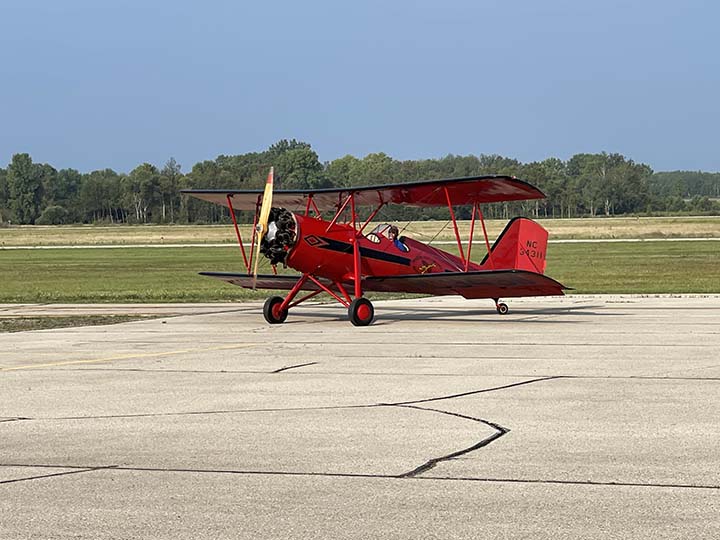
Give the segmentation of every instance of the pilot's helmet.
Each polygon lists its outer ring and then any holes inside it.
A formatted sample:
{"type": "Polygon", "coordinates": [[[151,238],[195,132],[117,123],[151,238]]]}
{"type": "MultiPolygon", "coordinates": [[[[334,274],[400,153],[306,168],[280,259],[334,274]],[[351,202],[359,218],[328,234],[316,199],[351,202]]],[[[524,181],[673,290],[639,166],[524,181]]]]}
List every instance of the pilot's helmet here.
{"type": "Polygon", "coordinates": [[[399,228],[393,225],[389,229],[389,234],[394,235],[396,238],[399,234],[399,228]]]}

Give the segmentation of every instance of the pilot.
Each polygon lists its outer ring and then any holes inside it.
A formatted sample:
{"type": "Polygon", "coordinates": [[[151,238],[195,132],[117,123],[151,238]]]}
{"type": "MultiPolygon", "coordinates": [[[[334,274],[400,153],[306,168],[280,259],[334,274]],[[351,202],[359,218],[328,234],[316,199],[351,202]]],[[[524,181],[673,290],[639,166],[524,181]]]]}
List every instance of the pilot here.
{"type": "Polygon", "coordinates": [[[398,238],[399,230],[397,226],[391,225],[388,231],[389,237],[397,249],[401,251],[406,252],[410,249],[398,238]]]}

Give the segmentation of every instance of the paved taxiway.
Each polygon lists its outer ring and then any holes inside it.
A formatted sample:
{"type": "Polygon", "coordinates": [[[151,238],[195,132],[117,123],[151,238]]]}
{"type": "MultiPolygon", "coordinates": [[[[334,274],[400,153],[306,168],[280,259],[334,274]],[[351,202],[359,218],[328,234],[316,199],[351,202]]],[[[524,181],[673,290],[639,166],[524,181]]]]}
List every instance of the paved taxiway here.
{"type": "Polygon", "coordinates": [[[37,538],[591,538],[719,538],[720,525],[720,296],[663,298],[570,296],[565,298],[510,300],[511,314],[499,317],[490,302],[451,298],[377,302],[375,324],[367,328],[352,328],[338,306],[298,307],[283,326],[266,326],[258,305],[138,306],[0,306],[0,315],[92,312],[154,313],[169,317],[108,326],[0,334],[0,539],[37,538]]]}

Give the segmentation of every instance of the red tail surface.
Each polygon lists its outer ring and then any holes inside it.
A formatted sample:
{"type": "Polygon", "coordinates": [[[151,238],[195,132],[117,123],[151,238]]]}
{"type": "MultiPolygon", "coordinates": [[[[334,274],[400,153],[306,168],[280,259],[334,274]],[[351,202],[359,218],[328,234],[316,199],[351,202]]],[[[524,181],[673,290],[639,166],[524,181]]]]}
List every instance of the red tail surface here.
{"type": "Polygon", "coordinates": [[[510,269],[525,270],[543,274],[546,266],[546,253],[548,233],[543,227],[534,221],[526,218],[516,218],[509,222],[492,247],[490,257],[486,256],[481,265],[484,269],[505,270],[510,269]]]}

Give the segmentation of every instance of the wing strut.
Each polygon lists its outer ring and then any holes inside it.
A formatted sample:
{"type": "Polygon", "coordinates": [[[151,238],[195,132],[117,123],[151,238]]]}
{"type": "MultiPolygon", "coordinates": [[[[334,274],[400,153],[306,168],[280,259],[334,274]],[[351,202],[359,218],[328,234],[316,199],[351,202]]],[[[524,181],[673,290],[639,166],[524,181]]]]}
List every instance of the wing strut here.
{"type": "Polygon", "coordinates": [[[467,266],[467,264],[464,251],[458,230],[456,218],[451,201],[449,192],[446,186],[442,189],[444,189],[451,218],[458,247],[458,250],[463,263],[463,264],[467,266]]]}
{"type": "Polygon", "coordinates": [[[307,202],[305,211],[305,215],[308,216],[310,215],[311,206],[312,206],[315,212],[316,217],[322,216],[321,215],[321,213],[318,208],[313,199],[313,195],[314,194],[310,193],[307,198],[307,202]]]}
{"type": "Polygon", "coordinates": [[[478,207],[479,215],[483,231],[484,238],[486,245],[488,256],[488,260],[490,264],[490,268],[494,270],[495,268],[492,257],[492,252],[489,241],[485,223],[483,214],[479,204],[476,206],[478,207]]]}
{"type": "Polygon", "coordinates": [[[475,223],[478,204],[474,201],[471,219],[471,224],[468,243],[467,255],[465,263],[465,271],[468,272],[471,259],[471,253],[474,234],[475,223]]]}
{"type": "Polygon", "coordinates": [[[372,220],[383,207],[386,203],[385,202],[381,202],[370,215],[364,223],[360,228],[358,232],[362,234],[363,231],[372,220]]]}
{"type": "Polygon", "coordinates": [[[257,230],[257,226],[261,203],[261,195],[258,195],[256,200],[254,218],[252,232],[253,230],[252,239],[250,253],[250,265],[248,269],[248,275],[251,275],[251,269],[254,261],[255,245],[258,237],[257,230]]]}
{"type": "Polygon", "coordinates": [[[227,201],[237,238],[246,268],[249,274],[251,266],[248,261],[242,240],[234,210],[232,204],[232,195],[228,193],[227,197],[227,201]]]}
{"type": "Polygon", "coordinates": [[[341,215],[349,204],[352,200],[354,205],[354,193],[350,193],[345,199],[339,207],[335,215],[330,223],[326,229],[328,233],[337,222],[341,215]]]}

